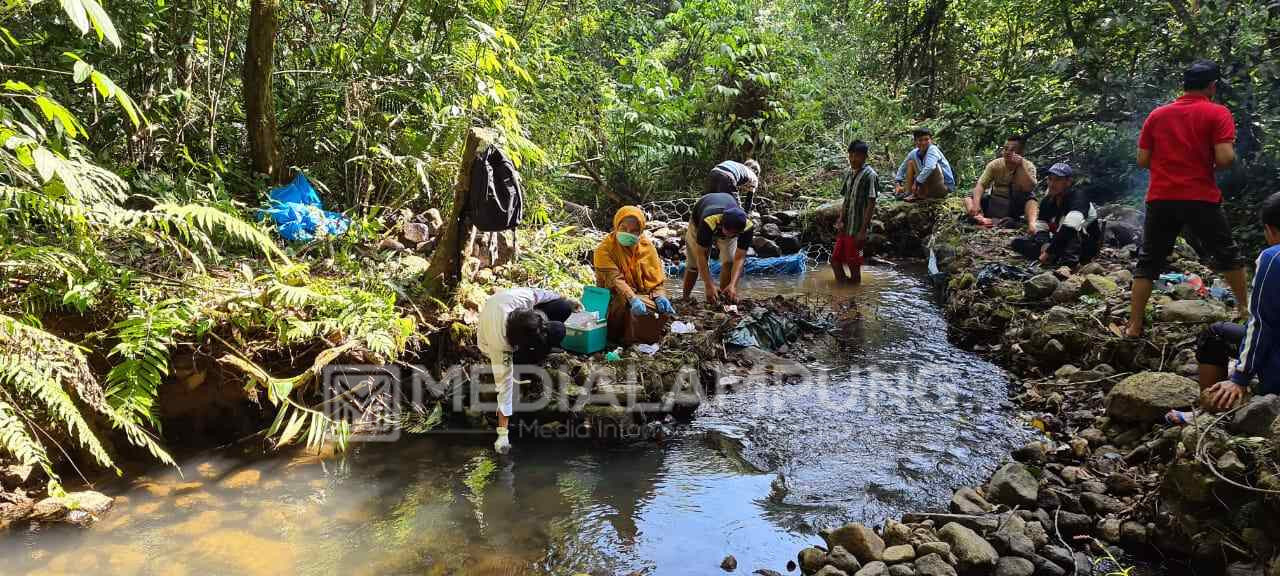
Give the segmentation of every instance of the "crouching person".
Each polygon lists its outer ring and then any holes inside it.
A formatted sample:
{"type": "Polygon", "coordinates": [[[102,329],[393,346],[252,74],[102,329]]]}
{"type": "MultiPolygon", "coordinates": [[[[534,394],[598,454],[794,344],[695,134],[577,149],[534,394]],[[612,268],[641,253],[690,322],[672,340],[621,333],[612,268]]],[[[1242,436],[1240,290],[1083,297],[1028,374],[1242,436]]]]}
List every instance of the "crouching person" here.
{"type": "MultiPolygon", "coordinates": [[[[1199,365],[1199,383],[1202,391],[1201,406],[1211,412],[1222,412],[1235,406],[1255,378],[1259,381],[1255,392],[1262,395],[1280,393],[1280,349],[1275,331],[1280,324],[1280,269],[1274,277],[1270,275],[1280,256],[1280,192],[1264,200],[1261,211],[1265,237],[1268,246],[1258,257],[1251,291],[1249,320],[1245,325],[1223,322],[1212,324],[1199,338],[1196,354],[1199,365]],[[1229,361],[1233,356],[1236,360],[1234,368],[1229,370],[1229,361]]],[[[1189,424],[1192,414],[1172,410],[1165,418],[1172,424],[1189,424]]]]}
{"type": "Polygon", "coordinates": [[[1095,206],[1090,202],[1083,191],[1073,188],[1073,170],[1067,163],[1056,163],[1048,171],[1048,192],[1037,213],[1034,234],[1013,240],[1013,248],[1028,258],[1038,259],[1042,266],[1067,266],[1072,267],[1089,262],[1096,256],[1101,246],[1103,234],[1095,206]]]}
{"type": "Polygon", "coordinates": [[[477,338],[479,347],[489,358],[498,395],[498,424],[495,448],[499,453],[507,453],[510,449],[508,423],[514,409],[514,391],[515,372],[542,365],[553,348],[559,346],[565,335],[564,321],[575,311],[580,309],[580,304],[549,291],[533,288],[514,288],[498,292],[487,299],[480,312],[477,338]]]}
{"type": "Polygon", "coordinates": [[[652,242],[642,235],[646,221],[643,211],[635,206],[625,206],[616,212],[613,221],[613,231],[604,238],[592,254],[597,286],[611,290],[607,321],[609,340],[627,345],[635,343],[654,343],[661,339],[664,321],[659,315],[674,315],[674,309],[665,292],[665,274],[662,262],[652,242]]]}
{"type": "Polygon", "coordinates": [[[729,303],[737,302],[737,286],[745,263],[747,246],[751,246],[754,233],[753,225],[735,196],[725,193],[713,193],[702,196],[695,205],[686,234],[686,266],[683,279],[683,298],[688,299],[699,278],[703,280],[708,304],[717,305],[723,300],[729,303]],[[709,254],[713,245],[718,249],[721,266],[719,288],[711,276],[709,264],[709,254]]]}

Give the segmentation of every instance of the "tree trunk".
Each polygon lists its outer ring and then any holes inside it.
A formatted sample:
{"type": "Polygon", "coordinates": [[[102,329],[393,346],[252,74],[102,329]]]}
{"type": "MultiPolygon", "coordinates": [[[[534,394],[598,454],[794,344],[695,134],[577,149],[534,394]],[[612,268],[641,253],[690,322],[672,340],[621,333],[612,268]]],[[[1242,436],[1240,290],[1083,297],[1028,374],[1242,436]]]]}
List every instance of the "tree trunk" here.
{"type": "Polygon", "coordinates": [[[174,136],[175,143],[181,146],[184,142],[190,116],[196,69],[195,60],[195,14],[196,6],[187,6],[175,4],[171,21],[174,50],[174,71],[175,79],[188,96],[178,111],[176,122],[177,129],[174,136]]]}
{"type": "Polygon", "coordinates": [[[467,200],[469,191],[471,166],[478,153],[486,149],[497,140],[497,132],[481,128],[471,128],[468,132],[459,164],[459,173],[455,184],[453,202],[449,215],[445,220],[442,235],[434,251],[426,277],[426,293],[432,297],[443,300],[453,291],[459,279],[461,269],[472,248],[472,227],[466,213],[467,200]]]}
{"type": "Polygon", "coordinates": [[[281,152],[276,132],[275,110],[272,94],[272,75],[275,37],[278,25],[276,12],[279,0],[251,0],[251,11],[247,36],[245,59],[242,71],[243,90],[249,151],[251,167],[254,172],[267,175],[271,183],[283,183],[287,176],[281,159],[281,152]]]}

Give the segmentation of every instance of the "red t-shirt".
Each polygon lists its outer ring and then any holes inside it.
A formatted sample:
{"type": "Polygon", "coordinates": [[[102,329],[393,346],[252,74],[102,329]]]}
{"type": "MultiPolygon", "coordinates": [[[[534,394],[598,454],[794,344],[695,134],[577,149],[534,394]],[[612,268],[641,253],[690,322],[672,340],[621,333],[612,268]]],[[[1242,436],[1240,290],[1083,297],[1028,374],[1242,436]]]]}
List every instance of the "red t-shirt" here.
{"type": "Polygon", "coordinates": [[[1214,145],[1235,141],[1234,121],[1229,109],[1197,93],[1187,93],[1171,103],[1158,107],[1147,118],[1140,133],[1138,147],[1151,152],[1150,179],[1146,200],[1192,200],[1219,203],[1222,198],[1214,177],[1214,145]]]}

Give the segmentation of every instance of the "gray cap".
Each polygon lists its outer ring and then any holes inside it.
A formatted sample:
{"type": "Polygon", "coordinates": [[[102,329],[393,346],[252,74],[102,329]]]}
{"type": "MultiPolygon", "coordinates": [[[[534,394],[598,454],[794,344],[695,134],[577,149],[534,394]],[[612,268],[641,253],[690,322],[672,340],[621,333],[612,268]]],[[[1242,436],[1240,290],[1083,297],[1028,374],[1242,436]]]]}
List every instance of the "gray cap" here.
{"type": "Polygon", "coordinates": [[[1073,176],[1073,170],[1071,166],[1064,162],[1060,162],[1053,165],[1049,168],[1048,173],[1051,175],[1068,178],[1073,176]]]}

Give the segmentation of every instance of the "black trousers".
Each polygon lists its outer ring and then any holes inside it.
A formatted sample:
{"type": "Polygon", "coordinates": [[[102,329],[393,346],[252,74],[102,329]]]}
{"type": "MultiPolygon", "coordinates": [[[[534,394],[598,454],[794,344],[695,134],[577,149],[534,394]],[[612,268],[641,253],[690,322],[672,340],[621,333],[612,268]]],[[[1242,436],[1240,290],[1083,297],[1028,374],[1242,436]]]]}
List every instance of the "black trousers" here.
{"type": "Polygon", "coordinates": [[[1143,239],[1134,273],[1135,278],[1155,279],[1163,272],[1178,236],[1185,231],[1190,233],[1189,239],[1201,259],[1206,260],[1209,267],[1218,272],[1234,270],[1242,266],[1239,249],[1233,237],[1224,212],[1220,204],[1198,201],[1168,200],[1155,200],[1147,203],[1143,239]]]}
{"type": "Polygon", "coordinates": [[[1226,367],[1231,357],[1237,355],[1247,333],[1246,325],[1227,322],[1218,322],[1211,325],[1202,332],[1197,340],[1196,357],[1197,361],[1201,364],[1226,367]]]}
{"type": "Polygon", "coordinates": [[[1044,230],[1035,234],[1014,239],[1010,246],[1028,259],[1038,259],[1044,246],[1052,243],[1059,247],[1057,251],[1051,251],[1052,265],[1073,266],[1090,262],[1100,251],[1103,234],[1101,226],[1096,220],[1085,227],[1082,233],[1072,228],[1063,226],[1059,228],[1055,236],[1044,230]]]}

